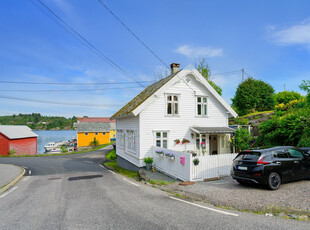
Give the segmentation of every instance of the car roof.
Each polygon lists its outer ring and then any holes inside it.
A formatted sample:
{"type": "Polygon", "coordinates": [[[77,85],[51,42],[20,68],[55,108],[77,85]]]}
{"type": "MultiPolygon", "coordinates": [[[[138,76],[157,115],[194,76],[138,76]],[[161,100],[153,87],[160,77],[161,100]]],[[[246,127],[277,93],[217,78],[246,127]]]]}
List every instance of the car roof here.
{"type": "Polygon", "coordinates": [[[275,146],[277,147],[262,148],[255,149],[245,150],[246,151],[254,151],[263,153],[266,152],[273,151],[281,149],[293,148],[297,148],[293,146],[275,146]]]}

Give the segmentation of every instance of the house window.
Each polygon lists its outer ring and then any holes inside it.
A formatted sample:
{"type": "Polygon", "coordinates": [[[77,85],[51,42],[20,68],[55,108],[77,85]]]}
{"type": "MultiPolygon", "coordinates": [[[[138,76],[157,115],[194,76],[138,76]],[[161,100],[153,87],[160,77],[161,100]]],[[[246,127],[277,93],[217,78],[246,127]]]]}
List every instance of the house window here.
{"type": "MultiPolygon", "coordinates": [[[[198,151],[201,147],[200,138],[199,134],[196,134],[196,149],[198,149],[198,151]]],[[[202,149],[206,149],[206,135],[204,134],[203,133],[201,141],[205,143],[204,148],[202,149]]]]}
{"type": "Polygon", "coordinates": [[[124,147],[124,134],[123,130],[118,130],[117,133],[117,141],[116,141],[118,146],[120,147],[124,147]]]}
{"type": "Polygon", "coordinates": [[[157,147],[166,148],[168,147],[168,132],[164,132],[166,131],[162,132],[155,132],[155,143],[157,147]]]}
{"type": "Polygon", "coordinates": [[[83,134],[85,134],[86,137],[88,134],[87,132],[83,134]]]}
{"type": "Polygon", "coordinates": [[[179,114],[178,97],[177,95],[167,95],[167,115],[177,115],[179,114]]]}
{"type": "Polygon", "coordinates": [[[95,131],[95,135],[98,135],[97,131],[96,133],[95,131]]]}
{"type": "Polygon", "coordinates": [[[135,137],[135,131],[131,130],[127,130],[127,146],[128,150],[135,151],[136,144],[135,137]]]}
{"type": "Polygon", "coordinates": [[[207,116],[207,97],[197,97],[197,116],[207,116]]]}
{"type": "Polygon", "coordinates": [[[107,133],[104,132],[101,134],[105,135],[107,133]]]}

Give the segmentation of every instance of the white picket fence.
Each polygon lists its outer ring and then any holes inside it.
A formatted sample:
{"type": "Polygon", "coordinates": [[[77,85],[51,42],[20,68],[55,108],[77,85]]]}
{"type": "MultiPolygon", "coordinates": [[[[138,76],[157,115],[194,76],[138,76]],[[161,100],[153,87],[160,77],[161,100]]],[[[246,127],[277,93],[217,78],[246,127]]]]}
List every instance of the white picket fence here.
{"type": "Polygon", "coordinates": [[[230,174],[231,167],[233,159],[236,157],[237,153],[231,153],[216,155],[209,155],[193,157],[191,154],[184,152],[180,152],[172,150],[157,147],[153,147],[154,165],[156,169],[168,175],[183,181],[201,181],[205,179],[215,178],[226,175],[230,174]],[[171,153],[176,157],[173,159],[168,158],[170,157],[165,156],[165,153],[171,153]],[[197,158],[199,159],[199,165],[194,165],[193,160],[197,158]],[[156,151],[164,151],[164,156],[161,156],[156,153],[156,151]],[[181,165],[181,157],[184,157],[185,162],[181,165]]]}

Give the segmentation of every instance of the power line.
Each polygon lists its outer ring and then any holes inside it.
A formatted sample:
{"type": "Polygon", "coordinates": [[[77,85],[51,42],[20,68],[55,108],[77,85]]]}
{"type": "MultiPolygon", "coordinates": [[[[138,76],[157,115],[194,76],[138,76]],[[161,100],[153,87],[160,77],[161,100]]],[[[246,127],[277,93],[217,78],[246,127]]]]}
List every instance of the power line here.
{"type": "Polygon", "coordinates": [[[58,102],[48,101],[32,99],[28,99],[15,97],[11,97],[0,95],[0,98],[15,100],[22,101],[34,102],[39,103],[52,104],[61,105],[78,106],[96,107],[100,107],[104,108],[109,107],[119,107],[123,105],[117,104],[105,104],[107,105],[99,104],[81,104],[66,102],[58,102]]]}
{"type": "MultiPolygon", "coordinates": [[[[37,2],[41,4],[41,5],[51,13],[60,21],[66,26],[68,27],[64,29],[71,34],[73,33],[78,36],[79,39],[76,39],[81,42],[81,38],[83,42],[81,43],[83,44],[96,54],[102,59],[111,65],[115,68],[121,73],[128,78],[129,78],[139,84],[144,88],[144,87],[145,86],[140,83],[133,77],[123,69],[116,63],[114,61],[104,54],[91,43],[79,33],[69,25],[59,16],[46,5],[40,0],[37,0],[37,2]],[[67,28],[69,28],[71,32],[69,32],[67,28]]],[[[35,6],[39,8],[33,1],[33,0],[30,1],[35,5],[35,6]]],[[[57,24],[59,25],[64,28],[64,27],[62,24],[58,23],[57,24]]],[[[48,14],[46,12],[41,10],[43,12],[46,14],[48,14]]],[[[76,36],[73,37],[77,38],[76,36]]]]}
{"type": "Polygon", "coordinates": [[[233,71],[225,72],[213,74],[211,72],[210,76],[221,75],[229,75],[240,72],[241,71],[243,70],[237,70],[233,71]]]}
{"type": "MultiPolygon", "coordinates": [[[[81,82],[77,83],[73,82],[34,82],[16,81],[1,81],[0,79],[0,83],[18,84],[30,84],[47,85],[113,85],[130,84],[137,84],[137,82],[111,82],[87,82],[83,83],[81,82]]],[[[149,83],[154,81],[139,81],[139,83],[149,83]]]]}
{"type": "Polygon", "coordinates": [[[106,9],[112,16],[116,18],[116,20],[128,30],[142,45],[156,58],[164,65],[169,69],[169,67],[155,52],[148,46],[133,32],[119,17],[115,15],[115,13],[111,11],[112,10],[108,8],[107,5],[102,2],[102,0],[98,0],[106,9]]]}
{"type": "Polygon", "coordinates": [[[77,91],[75,92],[84,91],[98,91],[115,90],[128,89],[137,88],[141,88],[139,87],[134,86],[132,87],[128,87],[114,88],[110,88],[92,89],[57,89],[39,89],[41,90],[33,89],[0,89],[0,92],[72,92],[77,91]]]}

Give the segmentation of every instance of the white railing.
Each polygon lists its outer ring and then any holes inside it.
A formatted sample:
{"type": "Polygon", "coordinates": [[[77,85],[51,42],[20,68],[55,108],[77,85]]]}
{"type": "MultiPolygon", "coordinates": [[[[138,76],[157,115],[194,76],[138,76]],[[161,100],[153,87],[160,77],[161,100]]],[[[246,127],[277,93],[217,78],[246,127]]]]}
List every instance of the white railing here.
{"type": "Polygon", "coordinates": [[[237,154],[222,154],[218,155],[210,155],[195,157],[199,159],[199,164],[195,166],[192,167],[191,178],[193,181],[197,181],[206,179],[215,178],[226,175],[230,175],[230,172],[233,159],[235,158],[237,154]]]}
{"type": "Polygon", "coordinates": [[[186,152],[180,152],[172,150],[156,147],[153,146],[154,165],[156,169],[168,175],[183,181],[200,181],[206,179],[214,178],[230,174],[231,167],[233,159],[235,158],[237,154],[228,154],[212,155],[198,156],[194,157],[190,154],[186,152]],[[194,165],[193,160],[197,158],[199,161],[199,165],[194,165]],[[183,164],[181,163],[182,157],[184,160],[183,164]],[[156,152],[163,152],[163,154],[159,154],[156,152]],[[172,157],[168,156],[171,155],[172,157]]]}

